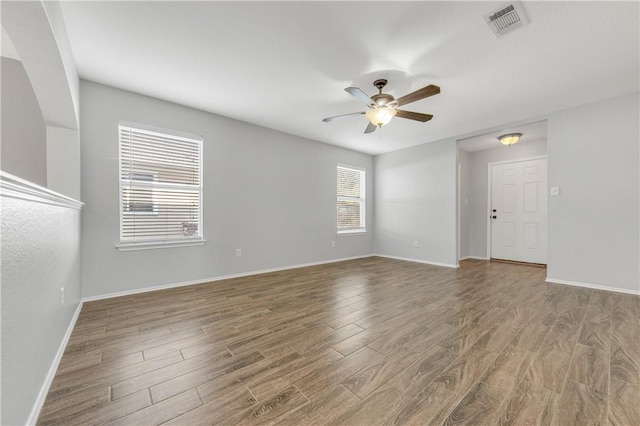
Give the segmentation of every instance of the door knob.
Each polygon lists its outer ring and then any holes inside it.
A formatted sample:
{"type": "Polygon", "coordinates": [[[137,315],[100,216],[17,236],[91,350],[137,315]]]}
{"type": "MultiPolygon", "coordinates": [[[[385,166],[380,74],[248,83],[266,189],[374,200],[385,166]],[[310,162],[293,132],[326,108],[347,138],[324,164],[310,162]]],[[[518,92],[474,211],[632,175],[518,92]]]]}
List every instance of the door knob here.
{"type": "Polygon", "coordinates": [[[494,215],[493,214],[492,219],[496,219],[497,217],[498,216],[494,215]]]}
{"type": "Polygon", "coordinates": [[[492,210],[494,213],[498,211],[495,209],[492,210]]]}

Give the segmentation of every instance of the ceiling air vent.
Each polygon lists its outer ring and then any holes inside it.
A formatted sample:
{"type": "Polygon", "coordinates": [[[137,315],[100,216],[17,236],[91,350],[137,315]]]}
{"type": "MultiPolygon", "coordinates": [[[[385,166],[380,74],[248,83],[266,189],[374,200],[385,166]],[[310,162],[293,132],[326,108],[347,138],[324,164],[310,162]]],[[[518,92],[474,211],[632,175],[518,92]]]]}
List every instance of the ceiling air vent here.
{"type": "Polygon", "coordinates": [[[496,36],[499,36],[529,23],[519,2],[512,2],[485,16],[484,17],[489,26],[496,36]]]}

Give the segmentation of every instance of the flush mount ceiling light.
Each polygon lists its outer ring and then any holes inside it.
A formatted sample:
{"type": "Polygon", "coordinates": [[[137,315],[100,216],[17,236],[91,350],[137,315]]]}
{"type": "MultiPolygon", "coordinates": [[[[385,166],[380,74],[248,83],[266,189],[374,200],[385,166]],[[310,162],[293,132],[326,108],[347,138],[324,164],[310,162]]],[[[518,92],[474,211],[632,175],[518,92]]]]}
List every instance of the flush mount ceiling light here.
{"type": "Polygon", "coordinates": [[[518,142],[522,135],[521,133],[509,133],[511,134],[506,134],[498,137],[497,139],[504,145],[510,146],[518,142]]]}
{"type": "Polygon", "coordinates": [[[393,117],[398,113],[394,108],[383,106],[366,111],[365,115],[374,126],[380,127],[390,122],[393,117]]]}

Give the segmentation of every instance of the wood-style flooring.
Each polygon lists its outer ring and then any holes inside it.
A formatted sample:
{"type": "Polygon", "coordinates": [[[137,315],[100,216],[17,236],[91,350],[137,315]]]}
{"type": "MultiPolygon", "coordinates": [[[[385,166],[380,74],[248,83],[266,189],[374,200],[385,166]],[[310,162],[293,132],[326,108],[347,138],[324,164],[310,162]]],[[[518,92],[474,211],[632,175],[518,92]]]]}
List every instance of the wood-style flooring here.
{"type": "Polygon", "coordinates": [[[640,425],[640,296],[545,283],[545,268],[470,260],[455,269],[373,257],[85,303],[38,420],[38,424],[88,425],[93,424],[147,425],[254,424],[312,425],[461,424],[485,425],[512,424],[584,425],[591,424],[640,425]]]}

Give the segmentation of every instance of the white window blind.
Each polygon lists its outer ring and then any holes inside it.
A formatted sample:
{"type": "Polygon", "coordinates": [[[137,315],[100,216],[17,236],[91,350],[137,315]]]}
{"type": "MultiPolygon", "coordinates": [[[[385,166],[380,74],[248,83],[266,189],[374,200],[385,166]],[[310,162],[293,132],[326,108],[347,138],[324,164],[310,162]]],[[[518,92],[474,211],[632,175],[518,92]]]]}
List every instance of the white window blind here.
{"type": "Polygon", "coordinates": [[[119,125],[120,173],[120,239],[122,244],[151,243],[174,243],[184,241],[202,240],[202,139],[195,137],[191,138],[128,126],[119,125]]]}
{"type": "Polygon", "coordinates": [[[338,233],[352,233],[365,232],[365,171],[360,169],[339,165],[337,168],[337,229],[338,233]]]}

